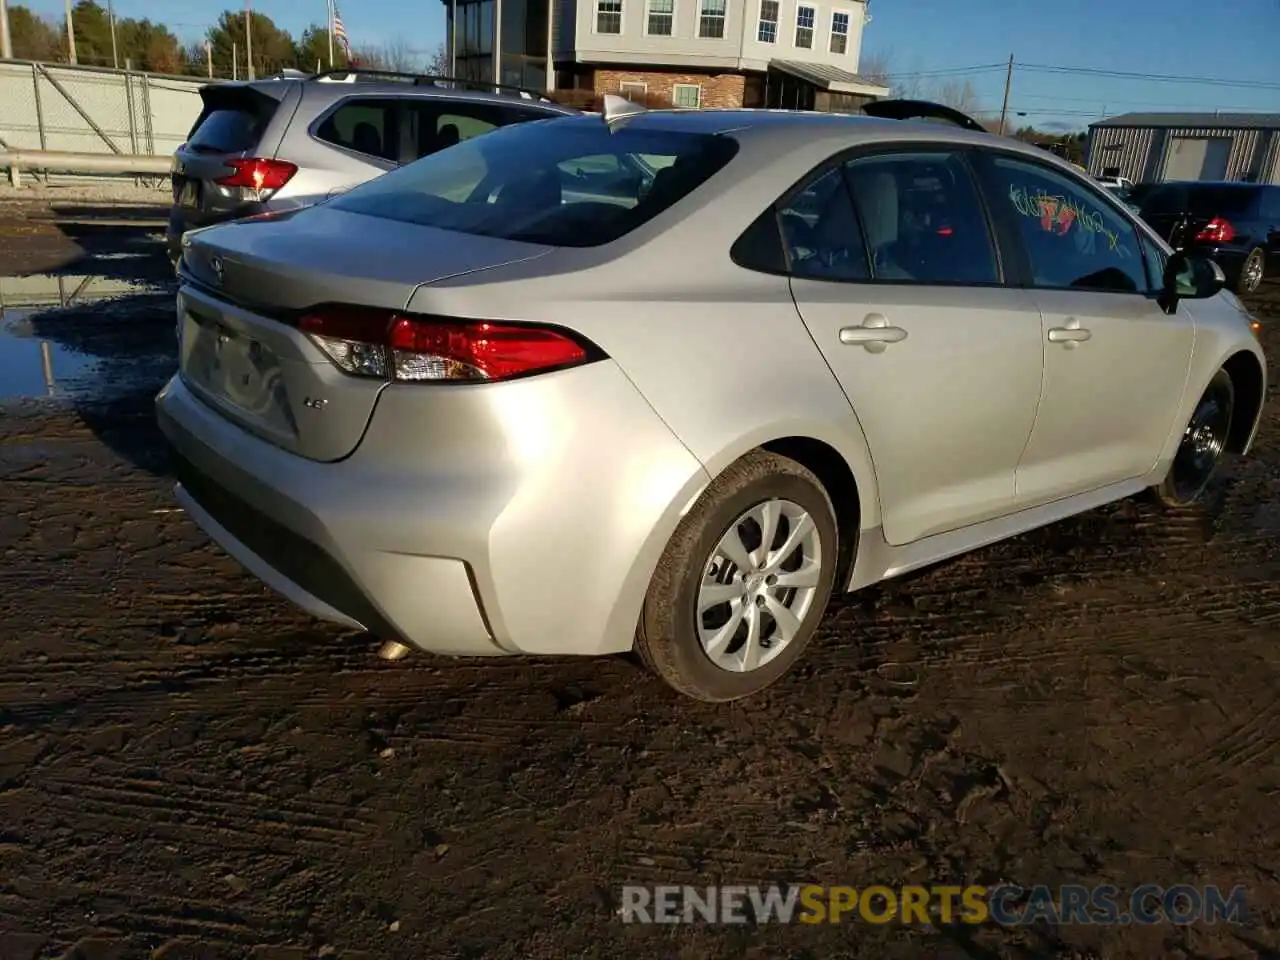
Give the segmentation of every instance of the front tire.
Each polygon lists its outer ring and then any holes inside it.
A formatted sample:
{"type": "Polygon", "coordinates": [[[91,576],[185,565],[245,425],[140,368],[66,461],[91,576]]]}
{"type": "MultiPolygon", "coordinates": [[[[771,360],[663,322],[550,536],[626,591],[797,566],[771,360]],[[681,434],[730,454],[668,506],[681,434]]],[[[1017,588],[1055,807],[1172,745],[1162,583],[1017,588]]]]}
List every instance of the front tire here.
{"type": "Polygon", "coordinates": [[[1200,499],[1224,458],[1234,410],[1234,387],[1230,375],[1220,369],[1211,380],[1197,405],[1187,426],[1170,469],[1162,483],[1153,489],[1157,501],[1169,508],[1185,508],[1200,499]]]}
{"type": "Polygon", "coordinates": [[[838,532],[832,501],[815,475],[796,461],[761,450],[744,456],[714,480],[676,529],[652,577],[637,629],[636,650],[643,662],[677,691],[705,702],[723,702],[750,696],[777,681],[796,662],[815,631],[832,593],[839,556],[838,532]]]}

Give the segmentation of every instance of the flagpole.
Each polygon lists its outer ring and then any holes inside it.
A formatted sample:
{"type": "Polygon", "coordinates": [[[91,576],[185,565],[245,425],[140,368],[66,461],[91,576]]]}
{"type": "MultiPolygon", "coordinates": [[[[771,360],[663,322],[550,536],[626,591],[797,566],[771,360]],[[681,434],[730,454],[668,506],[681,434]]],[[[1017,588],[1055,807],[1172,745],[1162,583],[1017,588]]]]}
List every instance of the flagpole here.
{"type": "Polygon", "coordinates": [[[329,65],[330,69],[334,69],[334,35],[333,0],[326,0],[327,4],[328,26],[328,41],[329,65]]]}

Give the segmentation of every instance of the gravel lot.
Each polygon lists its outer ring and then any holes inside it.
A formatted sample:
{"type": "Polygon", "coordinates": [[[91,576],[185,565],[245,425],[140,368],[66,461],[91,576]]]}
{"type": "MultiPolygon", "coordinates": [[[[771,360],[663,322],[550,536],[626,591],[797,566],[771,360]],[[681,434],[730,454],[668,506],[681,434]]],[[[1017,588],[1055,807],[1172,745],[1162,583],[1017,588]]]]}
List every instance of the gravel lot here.
{"type": "MultiPolygon", "coordinates": [[[[797,673],[756,699],[722,708],[681,701],[627,660],[459,662],[422,656],[384,664],[372,639],[320,625],[261,587],[175,510],[151,399],[173,366],[171,296],[151,210],[4,201],[0,219],[0,557],[0,958],[508,958],[1277,957],[1280,941],[1280,407],[1273,388],[1255,455],[1232,466],[1209,507],[1170,517],[1130,501],[1019,538],[836,604],[797,673]],[[623,884],[809,881],[830,883],[1213,884],[1247,887],[1251,922],[1243,926],[929,928],[857,923],[815,927],[638,927],[615,917],[623,884]],[[90,277],[68,308],[32,309],[70,292],[90,277]]],[[[1269,356],[1280,357],[1280,282],[1250,304],[1264,320],[1269,356]]]]}

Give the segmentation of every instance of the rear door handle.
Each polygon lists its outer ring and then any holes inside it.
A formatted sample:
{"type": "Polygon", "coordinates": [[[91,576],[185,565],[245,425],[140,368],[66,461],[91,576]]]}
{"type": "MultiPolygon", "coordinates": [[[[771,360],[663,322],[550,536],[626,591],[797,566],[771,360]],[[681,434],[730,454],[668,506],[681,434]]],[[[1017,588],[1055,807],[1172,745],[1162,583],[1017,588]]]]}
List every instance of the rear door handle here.
{"type": "Polygon", "coordinates": [[[1091,331],[1086,329],[1069,327],[1058,327],[1048,330],[1048,341],[1056,343],[1069,343],[1082,342],[1091,339],[1091,331]]]}
{"type": "Polygon", "coordinates": [[[894,326],[890,326],[886,316],[873,312],[865,317],[862,325],[841,328],[839,332],[840,342],[844,344],[861,345],[872,352],[882,352],[888,343],[897,343],[907,338],[907,330],[894,326]]]}

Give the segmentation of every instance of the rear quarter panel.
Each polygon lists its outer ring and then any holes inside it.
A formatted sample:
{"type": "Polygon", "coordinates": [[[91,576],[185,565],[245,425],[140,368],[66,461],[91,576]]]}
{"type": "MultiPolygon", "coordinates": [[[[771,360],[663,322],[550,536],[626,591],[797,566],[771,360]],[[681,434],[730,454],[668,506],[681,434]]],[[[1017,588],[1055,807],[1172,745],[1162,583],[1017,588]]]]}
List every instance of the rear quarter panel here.
{"type": "MultiPolygon", "coordinates": [[[[564,325],[585,334],[612,358],[712,477],[756,446],[788,436],[824,441],[844,458],[857,480],[863,529],[879,525],[879,500],[866,443],[854,412],[799,317],[786,278],[746,270],[733,263],[728,253],[734,241],[776,196],[835,149],[828,141],[781,145],[776,152],[746,150],[705,186],[620,241],[602,248],[561,248],[534,263],[517,264],[420,287],[408,305],[411,311],[480,318],[505,318],[564,325]]],[[[690,503],[676,505],[671,527],[690,503]]]]}

